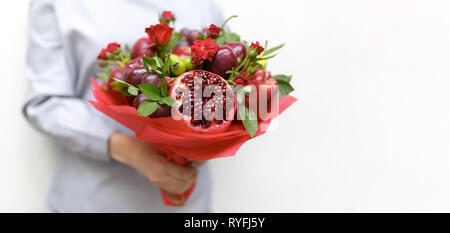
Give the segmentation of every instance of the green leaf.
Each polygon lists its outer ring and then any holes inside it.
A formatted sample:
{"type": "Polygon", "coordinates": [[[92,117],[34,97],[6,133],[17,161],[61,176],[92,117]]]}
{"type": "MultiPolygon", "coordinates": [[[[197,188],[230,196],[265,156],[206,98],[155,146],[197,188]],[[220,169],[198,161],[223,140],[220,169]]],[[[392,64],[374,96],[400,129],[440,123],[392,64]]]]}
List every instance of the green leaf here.
{"type": "Polygon", "coordinates": [[[153,57],[156,62],[157,65],[160,70],[163,66],[164,64],[164,62],[160,57],[156,56],[153,57]]]}
{"type": "Polygon", "coordinates": [[[223,29],[222,32],[219,36],[219,37],[215,39],[215,42],[220,45],[231,42],[241,42],[240,36],[238,34],[230,32],[225,32],[223,29]]]}
{"type": "Polygon", "coordinates": [[[130,84],[118,79],[114,78],[112,79],[115,81],[110,84],[113,88],[113,90],[118,91],[128,96],[137,96],[139,93],[139,89],[130,84]]]}
{"type": "Polygon", "coordinates": [[[290,84],[289,83],[291,82],[292,76],[282,75],[276,75],[272,77],[279,83],[282,82],[290,84]]]}
{"type": "Polygon", "coordinates": [[[133,96],[128,92],[128,88],[127,87],[124,87],[118,91],[121,92],[123,95],[128,96],[133,96]]]}
{"type": "Polygon", "coordinates": [[[290,84],[292,77],[293,76],[281,75],[276,75],[272,77],[278,82],[279,88],[279,95],[280,97],[285,96],[294,91],[294,89],[290,84]]]}
{"type": "Polygon", "coordinates": [[[161,90],[162,97],[167,97],[168,95],[168,89],[166,81],[163,78],[161,81],[160,91],[161,90]]]}
{"type": "Polygon", "coordinates": [[[151,72],[151,67],[148,67],[150,66],[146,63],[143,63],[144,67],[147,73],[148,71],[148,73],[151,72]]]}
{"type": "Polygon", "coordinates": [[[170,72],[170,67],[171,63],[169,59],[169,56],[167,56],[164,62],[164,65],[162,66],[162,70],[161,70],[163,78],[164,77],[166,77],[171,75],[170,72]]]}
{"type": "Polygon", "coordinates": [[[114,91],[120,92],[124,87],[124,85],[123,85],[118,82],[114,81],[115,82],[110,83],[110,85],[114,91]]]}
{"type": "Polygon", "coordinates": [[[156,101],[160,101],[162,98],[160,89],[155,85],[151,83],[146,83],[144,84],[140,84],[139,86],[139,90],[141,90],[144,95],[151,100],[156,101]]]}
{"type": "Polygon", "coordinates": [[[128,92],[126,87],[125,87],[123,88],[119,91],[119,92],[126,96],[131,96],[128,92]]]}
{"type": "Polygon", "coordinates": [[[150,57],[144,56],[142,58],[144,63],[145,63],[152,67],[157,67],[157,65],[155,59],[150,57]]]}
{"type": "Polygon", "coordinates": [[[256,114],[251,110],[247,108],[242,104],[239,105],[238,110],[241,119],[242,119],[244,126],[249,134],[252,138],[256,135],[258,128],[258,122],[256,114]]]}
{"type": "Polygon", "coordinates": [[[201,35],[197,37],[196,36],[195,40],[204,40],[208,37],[205,35],[201,35]]]}
{"type": "Polygon", "coordinates": [[[286,45],[284,44],[280,44],[282,45],[279,45],[275,47],[268,49],[264,52],[262,56],[266,56],[269,55],[282,48],[286,45]]]}
{"type": "Polygon", "coordinates": [[[176,105],[175,99],[174,101],[171,97],[165,97],[163,98],[162,98],[160,102],[167,105],[172,107],[176,105]]]}
{"type": "Polygon", "coordinates": [[[127,90],[130,95],[134,96],[138,96],[139,92],[138,88],[135,87],[130,85],[127,90]]]}
{"type": "Polygon", "coordinates": [[[294,88],[288,83],[283,82],[279,82],[278,84],[279,88],[279,95],[280,97],[285,96],[294,91],[294,88]]]}
{"type": "Polygon", "coordinates": [[[165,45],[161,48],[161,51],[163,55],[167,54],[175,48],[180,40],[184,37],[183,36],[181,33],[173,32],[171,38],[171,40],[165,45]]]}
{"type": "Polygon", "coordinates": [[[263,57],[258,57],[259,60],[268,60],[273,58],[277,56],[279,54],[274,54],[274,55],[267,57],[261,56],[263,57]]]}
{"type": "Polygon", "coordinates": [[[149,116],[155,112],[158,108],[158,104],[154,102],[146,101],[145,101],[139,106],[138,111],[138,115],[141,116],[149,116]]]}
{"type": "MultiPolygon", "coordinates": [[[[146,65],[150,67],[151,67],[152,71],[155,71],[157,74],[160,69],[156,60],[156,59],[145,56],[142,57],[144,65],[144,66],[146,65]]],[[[147,66],[146,70],[147,72],[151,72],[150,71],[147,66]]]]}

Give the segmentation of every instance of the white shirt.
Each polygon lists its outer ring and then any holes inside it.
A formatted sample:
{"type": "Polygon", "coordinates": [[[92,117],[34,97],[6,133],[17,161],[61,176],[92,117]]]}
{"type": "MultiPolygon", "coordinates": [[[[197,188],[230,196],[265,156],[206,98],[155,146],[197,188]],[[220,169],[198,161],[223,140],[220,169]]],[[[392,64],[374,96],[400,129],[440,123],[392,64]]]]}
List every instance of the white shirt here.
{"type": "Polygon", "coordinates": [[[120,131],[132,135],[132,132],[95,110],[86,100],[92,98],[89,78],[99,71],[95,61],[100,50],[110,42],[132,45],[138,38],[147,36],[144,31],[146,27],[158,23],[158,13],[169,9],[177,15],[176,30],[184,27],[202,29],[212,23],[218,25],[223,23],[222,14],[214,2],[206,0],[94,0],[33,0],[30,7],[29,28],[29,40],[26,71],[26,75],[30,83],[30,90],[24,109],[24,113],[29,122],[39,130],[52,137],[61,147],[60,156],[48,196],[48,204],[51,209],[59,212],[209,212],[210,190],[210,178],[206,167],[200,169],[197,187],[184,207],[167,207],[163,205],[159,188],[150,183],[148,179],[129,167],[110,160],[107,149],[107,140],[114,131],[120,131]]]}

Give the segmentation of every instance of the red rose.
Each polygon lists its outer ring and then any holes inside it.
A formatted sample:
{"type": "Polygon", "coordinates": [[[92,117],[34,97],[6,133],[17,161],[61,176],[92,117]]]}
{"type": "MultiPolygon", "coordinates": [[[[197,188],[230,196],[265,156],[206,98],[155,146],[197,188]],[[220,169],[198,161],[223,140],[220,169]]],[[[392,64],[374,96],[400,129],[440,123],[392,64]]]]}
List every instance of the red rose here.
{"type": "Polygon", "coordinates": [[[204,40],[196,40],[194,41],[192,47],[191,45],[193,63],[194,65],[198,65],[202,63],[205,60],[213,61],[212,60],[215,56],[219,48],[219,46],[213,42],[212,38],[208,38],[204,40]]]}
{"type": "Polygon", "coordinates": [[[215,26],[217,25],[211,24],[209,27],[208,32],[207,32],[209,37],[213,38],[211,39],[215,39],[219,36],[221,29],[222,28],[215,26]]]}
{"type": "Polygon", "coordinates": [[[169,42],[171,38],[172,34],[173,28],[169,27],[169,26],[166,22],[162,22],[162,23],[156,25],[152,25],[150,28],[146,28],[145,31],[147,33],[150,40],[160,46],[163,46],[169,42]]]}
{"type": "Polygon", "coordinates": [[[99,60],[107,60],[108,58],[107,52],[108,53],[107,49],[102,49],[97,58],[99,60]]]}
{"type": "Polygon", "coordinates": [[[120,49],[120,44],[116,42],[112,42],[114,43],[109,43],[106,48],[103,48],[99,54],[97,58],[99,60],[108,60],[111,55],[116,52],[117,52],[118,49],[120,49]]]}
{"type": "Polygon", "coordinates": [[[119,43],[115,42],[111,43],[109,43],[107,47],[107,51],[113,53],[117,51],[117,49],[118,49],[122,46],[119,43]]]}
{"type": "Polygon", "coordinates": [[[250,50],[252,50],[256,51],[259,56],[264,50],[265,49],[261,46],[260,45],[258,41],[256,43],[252,43],[250,47],[250,50]]]}
{"type": "Polygon", "coordinates": [[[163,11],[162,15],[160,17],[160,22],[169,22],[175,20],[175,18],[174,14],[170,11],[163,11]]]}

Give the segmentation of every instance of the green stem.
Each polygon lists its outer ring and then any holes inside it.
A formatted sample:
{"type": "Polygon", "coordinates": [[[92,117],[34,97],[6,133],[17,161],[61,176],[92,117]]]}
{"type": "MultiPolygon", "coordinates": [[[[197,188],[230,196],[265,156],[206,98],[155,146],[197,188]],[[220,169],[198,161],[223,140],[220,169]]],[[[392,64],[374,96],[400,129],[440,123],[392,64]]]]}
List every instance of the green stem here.
{"type": "Polygon", "coordinates": [[[238,67],[237,66],[235,70],[237,71],[235,72],[239,72],[242,68],[244,65],[248,63],[248,59],[246,59],[242,62],[241,63],[238,67]]]}
{"type": "Polygon", "coordinates": [[[234,18],[237,18],[238,16],[239,15],[234,15],[230,17],[222,24],[221,29],[225,29],[224,28],[229,21],[234,18]]]}

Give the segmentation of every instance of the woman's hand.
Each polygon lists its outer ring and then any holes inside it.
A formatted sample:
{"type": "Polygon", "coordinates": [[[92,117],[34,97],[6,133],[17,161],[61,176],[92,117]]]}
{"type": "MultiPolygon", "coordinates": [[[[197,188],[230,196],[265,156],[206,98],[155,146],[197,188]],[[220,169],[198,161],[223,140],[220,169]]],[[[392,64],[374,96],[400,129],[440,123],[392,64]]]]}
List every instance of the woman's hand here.
{"type": "Polygon", "coordinates": [[[112,159],[132,167],[145,176],[153,183],[169,193],[176,194],[181,194],[188,190],[196,179],[198,172],[197,167],[203,164],[202,162],[193,162],[191,166],[185,167],[180,166],[173,163],[169,163],[165,161],[165,157],[159,154],[149,143],[137,140],[136,138],[119,133],[115,133],[110,137],[109,144],[109,151],[112,159]]]}

